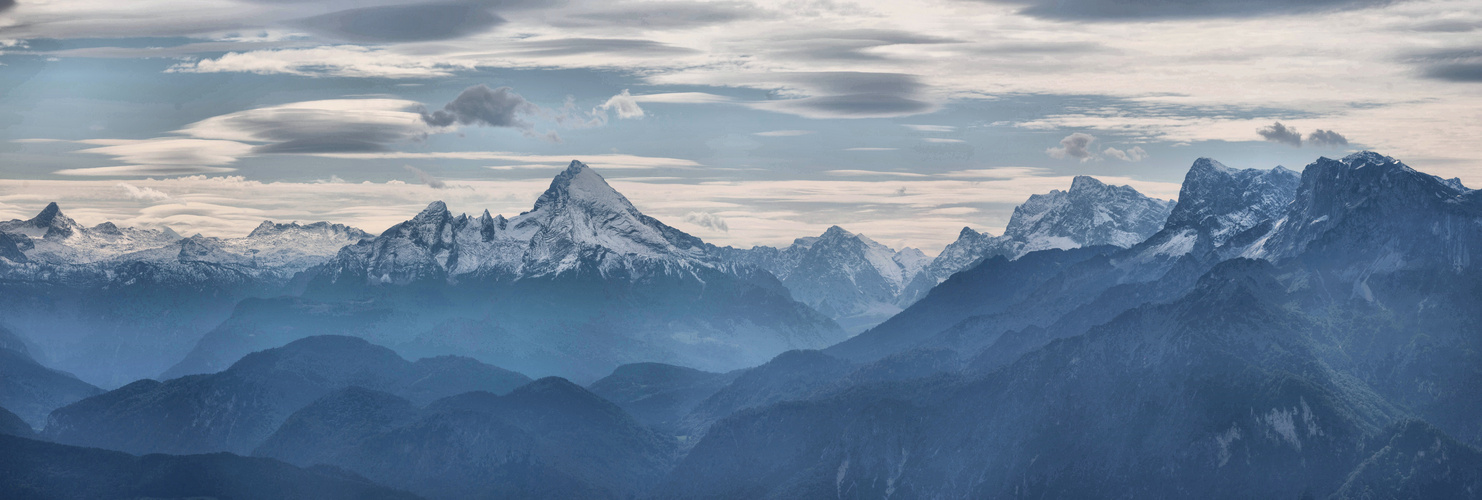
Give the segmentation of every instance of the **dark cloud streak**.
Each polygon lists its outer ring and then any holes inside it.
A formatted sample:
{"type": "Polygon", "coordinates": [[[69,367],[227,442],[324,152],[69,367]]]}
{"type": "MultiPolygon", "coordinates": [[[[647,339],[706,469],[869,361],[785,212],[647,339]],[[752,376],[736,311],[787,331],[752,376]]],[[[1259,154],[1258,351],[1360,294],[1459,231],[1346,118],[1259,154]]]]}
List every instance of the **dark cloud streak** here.
{"type": "Polygon", "coordinates": [[[486,31],[507,22],[484,4],[466,2],[455,2],[365,7],[345,10],[298,20],[295,24],[319,34],[354,42],[406,42],[453,39],[486,31]]]}

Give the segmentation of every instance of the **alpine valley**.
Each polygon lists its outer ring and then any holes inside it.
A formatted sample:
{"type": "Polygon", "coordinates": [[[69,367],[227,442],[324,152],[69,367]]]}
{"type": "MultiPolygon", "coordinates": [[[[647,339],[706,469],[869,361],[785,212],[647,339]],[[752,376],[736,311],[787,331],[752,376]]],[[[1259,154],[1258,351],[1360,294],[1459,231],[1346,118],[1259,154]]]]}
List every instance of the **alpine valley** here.
{"type": "Polygon", "coordinates": [[[0,222],[0,498],[933,498],[1482,498],[1482,193],[1375,152],[1361,152],[1340,159],[1320,158],[1303,168],[1236,169],[1204,157],[1193,162],[1172,202],[1080,175],[1063,189],[1027,197],[999,236],[967,227],[937,256],[884,244],[839,225],[781,247],[718,247],[644,214],[589,166],[573,160],[524,214],[454,214],[440,201],[377,234],[331,222],[265,222],[242,238],[185,237],[169,229],[78,224],[53,202],[31,219],[0,222]]]}

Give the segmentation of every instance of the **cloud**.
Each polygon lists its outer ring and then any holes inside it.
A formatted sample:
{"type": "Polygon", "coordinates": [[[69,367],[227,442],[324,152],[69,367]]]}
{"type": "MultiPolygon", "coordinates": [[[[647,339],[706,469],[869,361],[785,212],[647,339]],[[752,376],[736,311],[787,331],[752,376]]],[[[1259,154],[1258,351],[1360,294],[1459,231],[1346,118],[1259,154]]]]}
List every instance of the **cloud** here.
{"type": "Polygon", "coordinates": [[[677,92],[675,93],[665,93],[636,95],[632,96],[634,101],[644,103],[687,104],[732,103],[736,100],[726,96],[700,92],[677,92]]]}
{"type": "Polygon", "coordinates": [[[937,105],[924,99],[926,87],[917,76],[899,73],[855,72],[796,72],[792,73],[774,73],[759,77],[756,84],[780,86],[783,90],[780,99],[748,103],[753,108],[792,114],[810,118],[883,118],[915,115],[937,110],[937,105]]]}
{"type": "Polygon", "coordinates": [[[505,19],[493,13],[487,6],[471,2],[451,2],[377,6],[351,9],[305,18],[293,23],[318,34],[353,42],[406,42],[453,39],[485,31],[505,23],[505,19]]]}
{"type": "Polygon", "coordinates": [[[171,198],[168,194],[153,188],[147,187],[141,187],[126,183],[120,183],[116,185],[125,191],[126,195],[130,198],[143,201],[159,201],[171,198]]]}
{"type": "Polygon", "coordinates": [[[16,2],[13,0],[0,0],[0,12],[3,12],[14,7],[16,2]]]}
{"type": "Polygon", "coordinates": [[[817,131],[807,130],[773,130],[771,131],[757,132],[752,135],[767,137],[792,137],[813,134],[817,131]]]}
{"type": "Polygon", "coordinates": [[[1091,144],[1096,140],[1096,137],[1085,133],[1077,132],[1063,138],[1059,142],[1060,146],[1046,149],[1046,154],[1055,159],[1074,158],[1078,159],[1083,162],[1088,160],[1095,156],[1095,153],[1089,149],[1091,144]]]}
{"type": "Polygon", "coordinates": [[[695,225],[713,230],[729,233],[730,229],[725,219],[715,214],[707,212],[689,212],[683,216],[682,220],[695,225]]]}
{"type": "Polygon", "coordinates": [[[884,29],[814,29],[785,34],[772,34],[771,39],[777,43],[765,48],[771,57],[799,61],[826,62],[846,62],[887,61],[901,57],[888,52],[890,47],[897,46],[926,45],[960,43],[962,40],[902,30],[884,29]]]}
{"type": "Polygon", "coordinates": [[[1144,0],[989,0],[998,3],[1007,3],[1025,6],[1019,13],[1047,19],[1086,21],[1116,21],[1140,19],[1244,17],[1297,14],[1357,9],[1389,5],[1395,0],[1246,0],[1240,1],[1212,0],[1148,1],[1144,0]]]}
{"type": "Polygon", "coordinates": [[[246,143],[259,143],[250,150],[254,154],[299,154],[388,151],[391,144],[419,141],[432,131],[418,119],[418,114],[412,111],[421,105],[413,101],[390,99],[333,99],[327,100],[298,102],[239,111],[206,119],[186,126],[179,133],[203,139],[229,140],[246,143]]]}
{"type": "Polygon", "coordinates": [[[845,148],[844,151],[872,152],[887,151],[895,151],[899,148],[887,147],[852,147],[850,148],[845,148]]]}
{"type": "Polygon", "coordinates": [[[955,131],[957,127],[953,126],[943,125],[904,124],[903,124],[902,126],[918,132],[923,132],[946,133],[955,131]]]}
{"type": "Polygon", "coordinates": [[[236,171],[236,168],[220,167],[191,166],[154,165],[126,165],[120,166],[63,169],[53,172],[58,175],[75,176],[113,177],[169,177],[189,175],[224,173],[236,171]]]}
{"type": "Polygon", "coordinates": [[[505,55],[511,57],[537,58],[560,57],[595,54],[619,54],[623,56],[660,57],[701,53],[698,50],[671,45],[651,40],[639,39],[593,38],[558,38],[523,41],[515,45],[505,55]]]}
{"type": "Polygon", "coordinates": [[[741,20],[760,17],[763,13],[753,5],[742,2],[640,2],[615,5],[610,8],[570,14],[552,21],[552,25],[560,27],[620,27],[626,29],[640,29],[659,30],[682,29],[729,23],[741,20]]]}
{"type": "Polygon", "coordinates": [[[1321,147],[1328,147],[1345,146],[1349,144],[1347,138],[1335,131],[1318,129],[1308,135],[1307,142],[1321,147]]]}
{"type": "Polygon", "coordinates": [[[474,70],[475,63],[402,54],[380,47],[362,47],[351,45],[337,45],[320,47],[230,52],[215,58],[177,64],[166,69],[166,73],[228,73],[239,72],[259,74],[282,74],[311,77],[398,78],[420,78],[452,76],[456,70],[474,70]]]}
{"type": "Polygon", "coordinates": [[[465,89],[452,101],[446,104],[443,109],[431,112],[421,111],[421,117],[424,122],[435,127],[447,127],[455,124],[518,128],[528,130],[532,126],[521,117],[537,114],[540,108],[514,92],[509,86],[492,89],[485,85],[480,84],[465,89]]]}
{"type": "Polygon", "coordinates": [[[422,183],[433,189],[445,189],[449,186],[445,182],[418,168],[408,165],[404,165],[405,169],[417,176],[422,183]]]}
{"type": "Polygon", "coordinates": [[[1107,147],[1101,154],[1129,162],[1136,162],[1149,157],[1144,149],[1139,146],[1135,146],[1124,151],[1111,147],[1107,147]]]}
{"type": "Polygon", "coordinates": [[[878,176],[907,177],[920,178],[931,177],[927,174],[908,172],[878,171],[850,169],[842,169],[838,170],[829,170],[824,173],[833,176],[878,176]]]}
{"type": "Polygon", "coordinates": [[[1436,50],[1413,54],[1403,59],[1411,64],[1420,67],[1422,76],[1426,78],[1444,81],[1464,83],[1482,83],[1482,48],[1436,50]]]}
{"type": "Polygon", "coordinates": [[[80,153],[110,156],[128,165],[121,166],[65,169],[55,172],[60,175],[87,176],[123,176],[180,175],[229,172],[235,169],[221,166],[236,162],[239,157],[246,155],[252,150],[252,145],[230,140],[214,140],[167,137],[144,140],[89,140],[80,142],[102,146],[78,151],[80,153]]]}
{"type": "Polygon", "coordinates": [[[1278,121],[1272,125],[1258,129],[1257,133],[1267,141],[1280,143],[1298,147],[1302,147],[1302,136],[1296,129],[1287,127],[1278,121]]]}
{"type": "Polygon", "coordinates": [[[631,119],[642,118],[645,114],[644,110],[638,105],[638,100],[633,97],[626,88],[618,94],[613,96],[593,110],[594,114],[600,112],[604,122],[608,112],[614,112],[621,119],[631,119]]]}

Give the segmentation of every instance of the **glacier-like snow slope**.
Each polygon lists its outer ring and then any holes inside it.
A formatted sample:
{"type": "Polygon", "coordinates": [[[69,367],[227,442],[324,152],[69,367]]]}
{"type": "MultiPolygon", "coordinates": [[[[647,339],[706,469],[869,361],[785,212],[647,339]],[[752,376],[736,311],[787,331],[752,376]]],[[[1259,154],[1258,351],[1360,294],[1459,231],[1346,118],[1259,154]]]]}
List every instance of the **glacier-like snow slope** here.
{"type": "Polygon", "coordinates": [[[264,223],[247,236],[238,238],[181,237],[167,228],[158,230],[121,227],[109,222],[86,228],[65,215],[54,202],[32,219],[0,222],[0,322],[29,340],[36,349],[33,355],[44,364],[72,373],[96,386],[113,387],[141,378],[154,377],[184,356],[201,335],[226,319],[241,298],[274,296],[294,287],[294,276],[335,256],[341,247],[371,236],[365,232],[337,224],[264,223]]]}
{"type": "Polygon", "coordinates": [[[727,247],[716,249],[728,260],[743,265],[753,265],[769,271],[783,283],[796,299],[831,317],[852,334],[875,325],[901,311],[899,300],[907,285],[924,271],[930,259],[918,249],[908,247],[900,250],[894,250],[863,235],[849,232],[838,226],[831,226],[821,236],[797,238],[792,245],[780,249],[762,246],[744,250],[727,247]]]}
{"type": "Polygon", "coordinates": [[[846,337],[837,324],[798,301],[767,271],[725,260],[711,245],[641,213],[588,166],[574,160],[538,199],[532,210],[513,217],[453,215],[441,201],[377,236],[343,248],[332,260],[309,271],[303,297],[245,301],[232,317],[204,337],[187,358],[166,373],[171,376],[218,371],[248,352],[283,344],[308,334],[306,330],[364,337],[413,357],[457,353],[537,376],[558,375],[586,382],[605,375],[618,365],[651,360],[721,372],[756,365],[788,349],[825,347],[846,337]]]}
{"type": "Polygon", "coordinates": [[[1011,260],[1033,251],[1107,245],[1126,248],[1141,242],[1161,229],[1175,203],[1147,197],[1129,186],[1111,186],[1089,176],[1076,176],[1068,190],[1033,195],[1014,211],[1003,235],[997,237],[965,227],[956,241],[950,244],[907,286],[898,303],[905,307],[925,296],[928,291],[952,275],[988,258],[1003,256],[1011,260]]]}

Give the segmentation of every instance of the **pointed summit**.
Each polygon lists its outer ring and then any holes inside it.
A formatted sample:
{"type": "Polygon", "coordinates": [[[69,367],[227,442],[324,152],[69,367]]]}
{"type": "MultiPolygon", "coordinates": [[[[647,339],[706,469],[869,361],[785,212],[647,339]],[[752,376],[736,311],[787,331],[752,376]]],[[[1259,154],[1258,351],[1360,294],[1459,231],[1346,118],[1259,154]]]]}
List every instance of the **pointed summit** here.
{"type": "Polygon", "coordinates": [[[1212,246],[1219,246],[1229,238],[1266,220],[1280,217],[1295,195],[1300,179],[1295,172],[1279,167],[1270,170],[1256,169],[1234,169],[1208,158],[1199,158],[1190,168],[1181,187],[1178,202],[1173,208],[1165,225],[1166,230],[1195,230],[1212,246]]]}
{"type": "Polygon", "coordinates": [[[1070,191],[1071,192],[1077,192],[1107,187],[1107,185],[1094,177],[1082,175],[1074,176],[1070,191]]]}
{"type": "Polygon", "coordinates": [[[547,190],[537,199],[533,211],[539,212],[546,209],[554,209],[571,204],[602,210],[631,211],[636,213],[636,209],[625,197],[610,186],[602,176],[580,161],[573,160],[563,172],[555,177],[547,190]]]}
{"type": "Polygon", "coordinates": [[[45,238],[67,238],[83,230],[83,228],[73,220],[62,214],[57,202],[51,202],[36,216],[29,220],[25,224],[36,230],[44,230],[44,234],[34,234],[29,236],[41,236],[45,238]]]}
{"type": "Polygon", "coordinates": [[[50,226],[58,216],[62,216],[59,206],[56,202],[51,202],[36,216],[29,220],[37,227],[45,227],[50,226]]]}
{"type": "Polygon", "coordinates": [[[833,239],[844,238],[851,238],[855,236],[854,234],[837,225],[833,225],[826,230],[821,236],[821,238],[829,238],[833,239]]]}
{"type": "Polygon", "coordinates": [[[417,217],[434,217],[449,213],[445,202],[439,200],[431,203],[421,212],[419,213],[417,217]]]}

